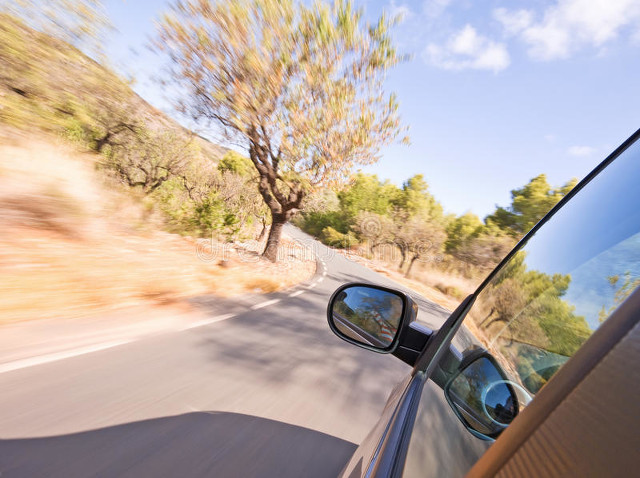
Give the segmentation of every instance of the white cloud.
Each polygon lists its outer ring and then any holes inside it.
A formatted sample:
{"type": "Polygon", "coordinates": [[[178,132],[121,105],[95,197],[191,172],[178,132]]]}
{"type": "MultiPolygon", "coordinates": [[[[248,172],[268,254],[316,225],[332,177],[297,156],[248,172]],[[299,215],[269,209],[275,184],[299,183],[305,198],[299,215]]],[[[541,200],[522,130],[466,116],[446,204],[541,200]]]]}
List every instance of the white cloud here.
{"type": "Polygon", "coordinates": [[[528,46],[528,53],[532,58],[540,60],[549,60],[567,58],[584,47],[603,48],[606,43],[617,38],[628,28],[633,37],[640,28],[640,2],[636,0],[557,0],[555,4],[546,8],[538,20],[534,20],[535,15],[529,10],[520,10],[512,11],[502,8],[494,9],[494,18],[502,24],[507,34],[518,35],[528,46]]]}
{"type": "Polygon", "coordinates": [[[392,17],[399,17],[401,21],[406,20],[413,16],[413,13],[409,6],[405,4],[396,4],[395,0],[391,0],[389,8],[389,12],[392,17]]]}
{"type": "Polygon", "coordinates": [[[567,149],[567,151],[569,155],[579,157],[584,157],[592,155],[595,151],[595,148],[594,148],[587,146],[573,146],[567,149]]]}
{"type": "Polygon", "coordinates": [[[509,11],[504,8],[496,8],[493,13],[494,18],[500,22],[505,30],[509,34],[519,34],[533,23],[534,14],[529,10],[524,10],[524,9],[513,11],[509,11]]]}
{"type": "Polygon", "coordinates": [[[493,41],[481,35],[470,25],[466,25],[458,32],[452,35],[444,45],[429,43],[423,52],[423,58],[427,63],[440,68],[450,70],[462,70],[467,69],[490,70],[497,72],[506,68],[510,62],[510,57],[504,44],[493,41]]]}
{"type": "Polygon", "coordinates": [[[436,18],[443,14],[450,4],[452,0],[425,0],[423,4],[423,11],[427,17],[432,18],[436,18]]]}

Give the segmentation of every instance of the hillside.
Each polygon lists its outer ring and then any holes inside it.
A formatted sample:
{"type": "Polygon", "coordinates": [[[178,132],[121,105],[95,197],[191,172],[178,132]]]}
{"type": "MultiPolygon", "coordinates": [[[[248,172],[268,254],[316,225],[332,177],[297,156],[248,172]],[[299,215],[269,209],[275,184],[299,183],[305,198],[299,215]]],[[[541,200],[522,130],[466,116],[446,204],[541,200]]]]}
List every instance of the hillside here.
{"type": "MultiPolygon", "coordinates": [[[[71,45],[27,27],[19,19],[0,13],[0,122],[21,129],[31,131],[35,129],[77,139],[79,135],[104,134],[126,122],[133,124],[145,123],[149,127],[170,129],[187,133],[179,124],[146,102],[132,90],[127,82],[71,45]]],[[[215,161],[222,157],[228,150],[196,135],[194,139],[208,158],[215,161]]]]}

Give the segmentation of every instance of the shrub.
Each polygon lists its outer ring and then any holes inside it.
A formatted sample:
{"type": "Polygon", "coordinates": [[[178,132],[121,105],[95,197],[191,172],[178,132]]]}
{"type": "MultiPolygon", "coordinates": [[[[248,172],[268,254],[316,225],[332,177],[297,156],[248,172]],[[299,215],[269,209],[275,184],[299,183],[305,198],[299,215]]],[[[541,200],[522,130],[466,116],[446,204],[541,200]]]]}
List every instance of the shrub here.
{"type": "Polygon", "coordinates": [[[330,227],[336,231],[344,234],[348,231],[348,227],[340,212],[336,211],[332,211],[330,212],[313,212],[305,213],[301,222],[300,225],[304,231],[316,237],[320,237],[322,235],[324,228],[330,227]]]}
{"type": "Polygon", "coordinates": [[[323,229],[320,235],[320,238],[322,242],[330,246],[341,248],[348,248],[353,246],[358,243],[357,238],[350,232],[345,234],[340,232],[336,230],[333,227],[329,226],[323,229]]]}

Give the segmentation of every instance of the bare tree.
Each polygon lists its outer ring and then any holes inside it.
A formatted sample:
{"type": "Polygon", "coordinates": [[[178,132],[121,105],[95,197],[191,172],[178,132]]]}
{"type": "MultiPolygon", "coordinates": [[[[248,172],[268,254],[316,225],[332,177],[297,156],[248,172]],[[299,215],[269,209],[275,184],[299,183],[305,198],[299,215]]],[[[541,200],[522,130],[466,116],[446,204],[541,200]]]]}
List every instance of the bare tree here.
{"type": "Polygon", "coordinates": [[[446,238],[446,234],[442,225],[434,221],[426,221],[421,218],[412,218],[398,229],[398,235],[406,249],[405,254],[411,255],[409,265],[405,273],[405,277],[409,277],[413,266],[416,261],[428,259],[433,260],[440,251],[446,238]]]}
{"type": "Polygon", "coordinates": [[[400,61],[388,32],[392,22],[383,17],[374,25],[367,24],[349,2],[338,0],[330,4],[319,1],[311,5],[293,0],[238,0],[234,1],[185,0],[176,2],[162,20],[156,45],[171,56],[172,78],[187,92],[179,107],[193,118],[212,121],[221,127],[227,139],[246,148],[249,157],[258,172],[258,189],[271,214],[272,224],[263,256],[275,262],[283,226],[301,206],[303,199],[314,189],[345,178],[355,164],[373,164],[378,158],[380,147],[394,140],[401,131],[395,95],[384,95],[383,84],[386,71],[400,61]]]}
{"type": "Polygon", "coordinates": [[[464,240],[451,252],[453,256],[465,263],[483,270],[489,270],[494,268],[509,252],[515,246],[515,240],[508,236],[498,236],[491,234],[481,234],[480,236],[468,238],[464,240]]]}
{"type": "Polygon", "coordinates": [[[360,237],[366,239],[369,244],[370,252],[373,253],[376,248],[385,244],[392,244],[394,240],[394,232],[395,226],[393,221],[390,217],[367,211],[363,211],[356,216],[356,220],[353,228],[360,237]]]}
{"type": "Polygon", "coordinates": [[[107,154],[103,166],[113,171],[117,178],[132,188],[139,188],[146,194],[152,193],[168,180],[174,177],[183,177],[188,164],[192,161],[194,154],[189,138],[184,137],[173,131],[151,131],[145,129],[130,137],[126,143],[118,143],[107,154]]]}

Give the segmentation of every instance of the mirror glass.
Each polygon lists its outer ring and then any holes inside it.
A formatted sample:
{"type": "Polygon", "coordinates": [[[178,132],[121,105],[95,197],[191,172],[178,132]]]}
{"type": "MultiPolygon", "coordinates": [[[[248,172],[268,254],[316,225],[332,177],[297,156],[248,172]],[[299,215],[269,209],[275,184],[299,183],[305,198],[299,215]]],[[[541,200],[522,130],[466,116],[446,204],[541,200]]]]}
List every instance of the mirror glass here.
{"type": "Polygon", "coordinates": [[[494,438],[513,421],[519,411],[519,401],[512,382],[506,380],[496,364],[486,356],[481,356],[463,369],[447,386],[446,393],[449,401],[469,428],[483,435],[494,438]]]}
{"type": "Polygon", "coordinates": [[[388,291],[366,286],[351,286],[340,291],[332,303],[330,316],[337,330],[345,336],[360,343],[372,346],[381,349],[386,349],[394,342],[402,316],[404,302],[402,296],[388,291]]]}

